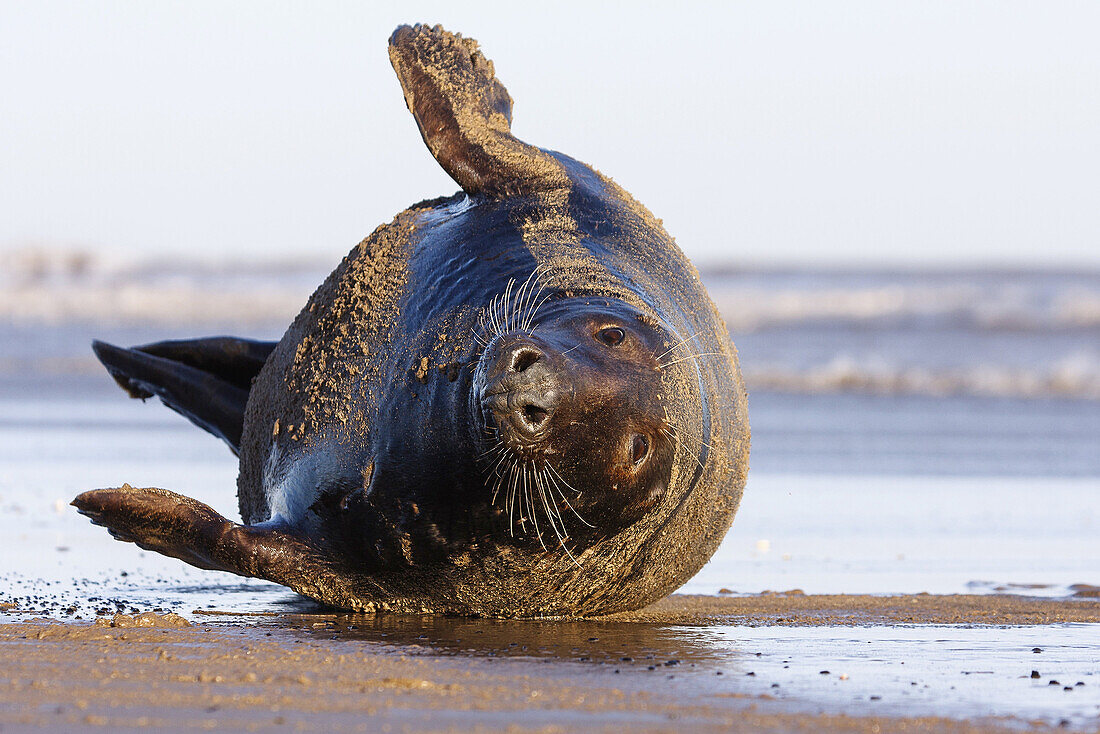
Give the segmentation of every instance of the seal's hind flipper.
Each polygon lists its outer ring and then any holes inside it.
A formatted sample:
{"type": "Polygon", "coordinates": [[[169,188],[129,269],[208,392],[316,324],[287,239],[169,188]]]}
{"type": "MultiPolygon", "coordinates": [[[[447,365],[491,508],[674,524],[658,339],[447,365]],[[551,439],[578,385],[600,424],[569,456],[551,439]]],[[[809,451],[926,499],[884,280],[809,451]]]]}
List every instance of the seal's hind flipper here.
{"type": "Polygon", "coordinates": [[[184,340],[169,340],[133,347],[137,351],[178,362],[215,375],[224,381],[246,390],[250,389],[251,383],[279,342],[253,340],[224,336],[184,340]]]}
{"type": "Polygon", "coordinates": [[[169,407],[185,416],[195,424],[226,441],[236,454],[239,449],[245,408],[252,380],[259,372],[276,344],[223,337],[184,341],[167,341],[126,349],[97,341],[93,342],[93,350],[115,380],[131,397],[144,399],[156,395],[169,407]]]}
{"type": "Polygon", "coordinates": [[[495,198],[568,187],[568,183],[563,166],[547,152],[518,140],[510,132],[512,101],[506,89],[495,77],[492,63],[482,55],[475,40],[447,32],[439,26],[399,26],[391,36],[389,51],[391,62],[399,78],[408,105],[432,154],[449,175],[469,194],[481,194],[495,198]]]}
{"type": "Polygon", "coordinates": [[[245,526],[230,521],[208,506],[196,500],[160,488],[138,488],[125,485],[119,488],[97,489],[80,494],[70,503],[95,523],[105,527],[116,539],[137,544],[141,548],[179,559],[199,568],[270,580],[315,598],[354,598],[349,589],[347,575],[336,572],[321,550],[287,528],[273,525],[245,526]]]}

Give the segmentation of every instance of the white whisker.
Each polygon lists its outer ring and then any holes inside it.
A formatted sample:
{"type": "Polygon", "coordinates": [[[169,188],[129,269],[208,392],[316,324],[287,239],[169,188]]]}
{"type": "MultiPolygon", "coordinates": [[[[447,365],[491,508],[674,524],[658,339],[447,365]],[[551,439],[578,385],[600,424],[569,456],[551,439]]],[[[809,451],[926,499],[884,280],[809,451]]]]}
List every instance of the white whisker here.
{"type": "Polygon", "coordinates": [[[665,363],[658,365],[658,369],[662,370],[668,367],[684,361],[693,360],[705,356],[715,356],[722,355],[722,352],[712,352],[708,353],[700,353],[681,358],[665,363]]]}
{"type": "Polygon", "coordinates": [[[530,516],[535,529],[535,533],[538,540],[544,551],[548,550],[543,539],[537,517],[538,514],[534,506],[533,499],[530,490],[530,485],[528,481],[529,470],[529,464],[525,464],[524,484],[525,492],[527,499],[527,504],[530,516]]]}
{"type": "Polygon", "coordinates": [[[509,520],[509,536],[514,538],[513,527],[513,520],[514,500],[515,488],[516,464],[514,461],[509,469],[508,480],[508,488],[505,501],[506,509],[509,520]]]}
{"type": "Polygon", "coordinates": [[[550,477],[554,483],[559,495],[568,508],[580,522],[590,528],[595,528],[595,526],[589,523],[582,517],[565,496],[558,484],[558,480],[580,497],[580,493],[576,490],[554,469],[552,465],[547,464],[548,469],[554,474],[550,477]]]}
{"type": "Polygon", "coordinates": [[[665,351],[661,354],[654,357],[654,358],[658,363],[665,356],[674,350],[692,340],[697,338],[703,334],[697,333],[687,338],[682,340],[665,351]]]}

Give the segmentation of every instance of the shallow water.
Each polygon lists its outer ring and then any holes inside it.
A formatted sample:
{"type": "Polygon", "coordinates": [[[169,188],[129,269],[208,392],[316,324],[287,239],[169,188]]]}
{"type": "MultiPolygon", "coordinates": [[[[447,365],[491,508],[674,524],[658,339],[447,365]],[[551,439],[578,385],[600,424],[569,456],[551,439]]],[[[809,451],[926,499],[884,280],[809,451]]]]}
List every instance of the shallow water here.
{"type": "Polygon", "coordinates": [[[808,712],[859,712],[864,715],[973,717],[978,716],[1009,716],[1021,719],[1084,725],[1100,716],[1100,624],[1072,624],[1041,627],[1008,627],[924,625],[869,627],[802,627],[686,626],[584,621],[557,622],[468,620],[433,617],[348,617],[323,623],[297,618],[306,634],[373,641],[408,653],[517,658],[598,668],[618,674],[643,676],[664,681],[687,678],[696,693],[766,695],[808,712]]]}

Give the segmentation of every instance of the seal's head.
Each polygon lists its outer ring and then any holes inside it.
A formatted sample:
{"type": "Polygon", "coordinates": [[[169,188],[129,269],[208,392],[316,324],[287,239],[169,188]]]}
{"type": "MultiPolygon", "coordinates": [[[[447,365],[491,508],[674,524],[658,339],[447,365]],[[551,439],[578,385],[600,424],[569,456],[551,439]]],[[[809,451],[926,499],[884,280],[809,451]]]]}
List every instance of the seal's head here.
{"type": "Polygon", "coordinates": [[[617,299],[555,298],[531,315],[511,318],[490,307],[486,321],[490,331],[475,375],[474,390],[487,437],[486,468],[494,502],[508,518],[510,532],[552,538],[554,546],[569,540],[580,543],[610,535],[635,522],[656,505],[667,490],[674,455],[672,435],[662,396],[661,346],[667,339],[657,321],[617,299]]]}

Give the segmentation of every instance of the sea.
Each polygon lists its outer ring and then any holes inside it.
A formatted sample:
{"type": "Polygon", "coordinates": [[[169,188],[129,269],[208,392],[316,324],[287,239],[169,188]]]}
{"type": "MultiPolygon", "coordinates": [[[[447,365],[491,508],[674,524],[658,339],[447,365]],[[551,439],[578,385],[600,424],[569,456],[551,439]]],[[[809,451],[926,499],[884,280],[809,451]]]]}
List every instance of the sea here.
{"type": "MultiPolygon", "coordinates": [[[[752,434],[751,466],[742,506],[716,556],[680,591],[730,595],[800,590],[806,593],[1014,593],[1070,599],[1093,593],[1100,584],[1100,271],[993,269],[766,268],[729,266],[703,268],[701,276],[730,329],[747,383],[752,434]]],[[[0,261],[0,555],[0,600],[59,619],[135,610],[274,612],[309,609],[309,604],[280,586],[193,568],[115,541],[67,505],[82,490],[123,484],[164,487],[206,502],[228,517],[236,517],[236,460],[222,443],[155,403],[126,399],[94,359],[89,346],[93,337],[124,345],[221,333],[276,340],[333,263],[306,261],[265,263],[103,260],[87,253],[43,250],[5,254],[0,261]]],[[[1074,699],[1017,695],[1009,684],[1037,635],[1021,628],[999,632],[894,627],[863,632],[878,658],[852,649],[853,670],[910,659],[922,645],[943,657],[935,669],[965,668],[977,658],[1003,662],[1000,681],[970,700],[945,681],[927,692],[927,706],[901,710],[938,713],[944,700],[957,700],[959,716],[993,714],[1088,723],[1100,714],[1100,634],[1093,625],[1066,625],[1037,636],[1066,650],[1064,661],[1089,685],[1074,699]],[[936,640],[950,640],[950,652],[935,648],[936,640]]],[[[849,631],[717,628],[685,632],[720,650],[733,642],[801,652],[807,670],[855,644],[849,631]]],[[[802,700],[845,712],[845,704],[808,677],[802,700]]],[[[892,686],[881,674],[871,674],[877,691],[892,686]]]]}

